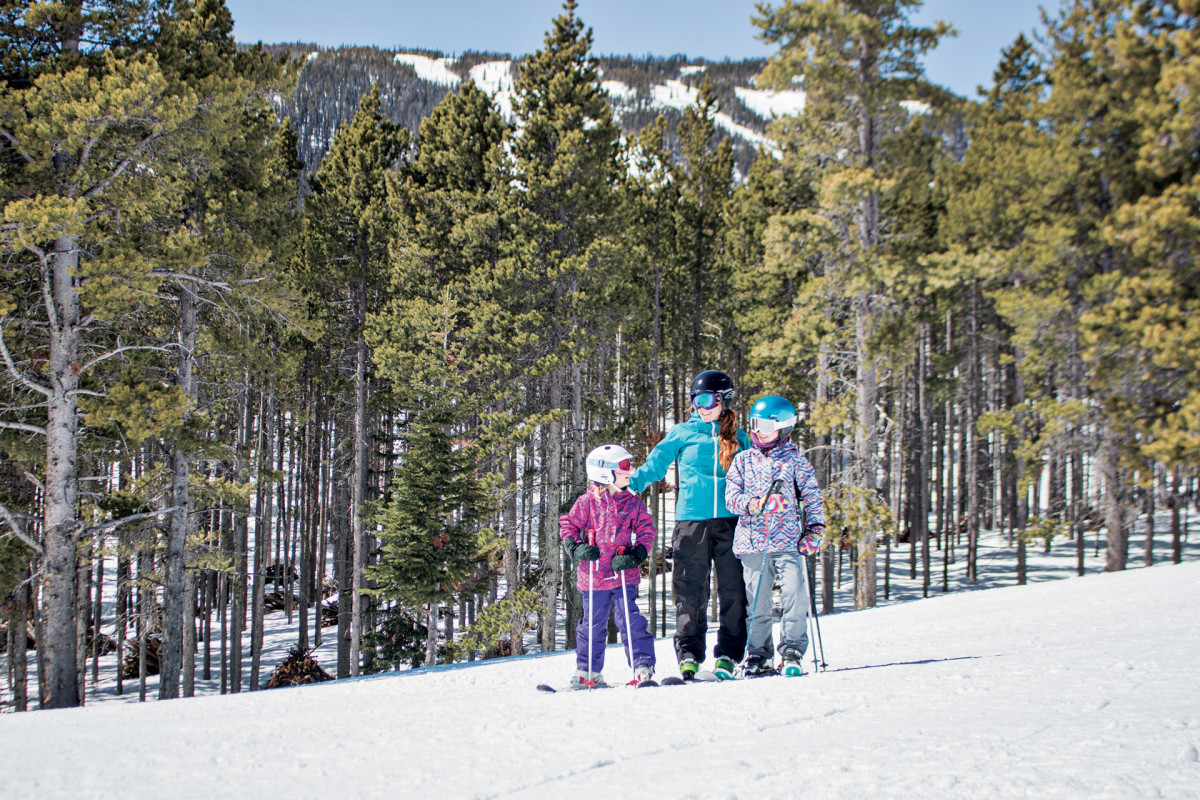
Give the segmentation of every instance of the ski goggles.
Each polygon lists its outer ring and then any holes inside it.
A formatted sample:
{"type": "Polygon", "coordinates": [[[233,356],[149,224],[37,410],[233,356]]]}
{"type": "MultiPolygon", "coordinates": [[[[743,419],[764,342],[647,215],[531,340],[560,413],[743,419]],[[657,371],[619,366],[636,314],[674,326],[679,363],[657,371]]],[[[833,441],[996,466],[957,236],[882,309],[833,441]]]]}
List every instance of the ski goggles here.
{"type": "Polygon", "coordinates": [[[618,471],[627,472],[632,470],[632,463],[630,459],[626,458],[615,462],[602,459],[589,459],[588,463],[596,467],[603,469],[618,470],[618,471]]]}
{"type": "Polygon", "coordinates": [[[795,415],[782,420],[777,420],[759,417],[750,417],[748,420],[748,426],[752,432],[762,434],[769,434],[795,425],[797,420],[795,415]]]}
{"type": "Polygon", "coordinates": [[[709,410],[715,408],[720,402],[720,397],[717,393],[711,392],[702,392],[695,394],[692,398],[692,403],[695,408],[700,409],[709,410]]]}

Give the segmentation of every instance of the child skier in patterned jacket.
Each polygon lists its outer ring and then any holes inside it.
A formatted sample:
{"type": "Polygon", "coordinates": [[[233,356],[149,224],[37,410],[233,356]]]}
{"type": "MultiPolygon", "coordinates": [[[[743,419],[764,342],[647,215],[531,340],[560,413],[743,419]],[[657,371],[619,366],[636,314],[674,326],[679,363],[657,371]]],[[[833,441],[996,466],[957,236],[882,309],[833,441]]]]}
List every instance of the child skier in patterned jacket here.
{"type": "Polygon", "coordinates": [[[789,437],[797,419],[793,406],[782,397],[765,397],[755,404],[748,417],[753,448],[741,452],[734,458],[726,478],[726,507],[739,515],[733,546],[734,553],[741,559],[749,609],[747,654],[743,674],[750,676],[773,673],[773,652],[772,589],[776,575],[780,579],[782,608],[780,652],[784,675],[802,675],[801,659],[808,646],[807,624],[810,598],[806,557],[819,550],[825,529],[823,501],[812,466],[789,437]]]}
{"type": "Polygon", "coordinates": [[[636,607],[641,565],[646,560],[655,538],[654,525],[642,500],[626,491],[632,469],[630,453],[618,445],[603,445],[588,454],[586,465],[590,486],[575,502],[570,511],[559,519],[561,537],[567,554],[578,562],[577,586],[583,597],[583,614],[577,626],[577,670],[571,681],[573,689],[605,684],[602,675],[607,634],[607,621],[611,608],[634,672],[633,685],[652,679],[655,660],[653,644],[646,620],[636,607]]]}

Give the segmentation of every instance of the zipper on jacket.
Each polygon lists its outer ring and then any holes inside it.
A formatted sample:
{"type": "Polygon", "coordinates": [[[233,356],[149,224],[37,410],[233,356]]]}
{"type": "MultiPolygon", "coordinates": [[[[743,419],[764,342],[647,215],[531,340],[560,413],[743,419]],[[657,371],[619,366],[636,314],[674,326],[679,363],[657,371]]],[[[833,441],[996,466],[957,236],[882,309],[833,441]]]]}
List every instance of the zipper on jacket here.
{"type": "Polygon", "coordinates": [[[717,438],[717,424],[715,420],[713,423],[714,455],[714,465],[713,469],[714,485],[713,491],[714,507],[713,519],[718,519],[718,483],[717,468],[719,460],[719,441],[717,438]]]}

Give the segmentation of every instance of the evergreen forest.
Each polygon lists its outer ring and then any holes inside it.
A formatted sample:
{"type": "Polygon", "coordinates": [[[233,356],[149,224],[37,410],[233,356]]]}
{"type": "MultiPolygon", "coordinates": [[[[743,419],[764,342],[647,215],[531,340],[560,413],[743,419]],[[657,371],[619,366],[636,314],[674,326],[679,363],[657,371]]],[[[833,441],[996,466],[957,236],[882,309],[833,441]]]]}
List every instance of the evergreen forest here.
{"type": "MultiPolygon", "coordinates": [[[[1044,37],[1013,40],[976,97],[960,98],[926,80],[921,59],[954,29],[911,22],[920,0],[818,0],[762,3],[754,21],[774,55],[688,75],[699,99],[683,112],[615,114],[601,75],[634,85],[676,76],[687,59],[600,59],[574,0],[547,24],[543,48],[518,60],[510,119],[470,80],[451,89],[418,82],[380,50],[311,59],[311,46],[238,44],[224,0],[16,0],[0,3],[0,607],[7,653],[36,647],[36,681],[21,658],[7,658],[8,710],[81,706],[102,653],[126,659],[117,691],[142,691],[153,661],[160,700],[196,694],[197,682],[219,680],[222,693],[262,689],[275,666],[260,657],[266,612],[295,618],[299,655],[336,636],[336,677],[573,647],[580,606],[556,521],[585,487],[584,454],[612,441],[643,458],[674,421],[687,418],[691,377],[713,367],[734,376],[739,414],[764,394],[786,395],[802,413],[795,436],[818,471],[830,524],[817,567],[822,611],[837,611],[832,587],[847,565],[855,609],[873,607],[887,590],[883,563],[904,558],[927,594],[948,590],[946,565],[960,563],[975,583],[981,531],[1000,531],[1014,550],[1020,584],[1027,548],[1058,536],[1107,570],[1181,557],[1182,511],[1200,501],[1200,0],[1062,0],[1043,11],[1044,37]],[[751,124],[721,73],[766,89],[804,89],[805,110],[764,126],[774,147],[747,148],[714,122],[720,110],[751,124]],[[1153,551],[1153,514],[1170,509],[1172,552],[1153,551]],[[1084,545],[1089,531],[1103,538],[1100,554],[1084,545]]],[[[670,553],[667,482],[643,495],[660,528],[647,599],[653,631],[664,635],[670,553]]]]}

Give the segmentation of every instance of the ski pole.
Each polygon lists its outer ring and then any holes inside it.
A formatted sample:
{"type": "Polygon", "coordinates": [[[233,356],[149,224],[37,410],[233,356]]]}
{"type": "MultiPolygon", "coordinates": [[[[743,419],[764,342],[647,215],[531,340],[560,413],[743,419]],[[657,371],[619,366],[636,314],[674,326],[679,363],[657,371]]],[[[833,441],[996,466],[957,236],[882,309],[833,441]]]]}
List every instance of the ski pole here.
{"type": "MultiPolygon", "coordinates": [[[[747,629],[746,647],[748,652],[758,600],[767,565],[767,556],[766,549],[769,545],[770,529],[769,514],[764,507],[760,507],[764,520],[767,536],[767,542],[761,554],[762,558],[761,571],[752,603],[747,629]]],[[[767,499],[781,491],[782,480],[776,479],[771,484],[767,492],[763,497],[763,506],[765,506],[767,499]]]]}
{"type": "Polygon", "coordinates": [[[595,685],[592,673],[593,657],[593,649],[594,599],[594,561],[589,561],[589,570],[588,615],[588,676],[587,685],[589,689],[595,685]]]}
{"type": "Polygon", "coordinates": [[[806,562],[810,600],[811,615],[816,634],[813,652],[815,666],[820,672],[827,668],[819,623],[819,615],[815,601],[814,568],[812,559],[808,556],[804,556],[806,562]],[[817,666],[818,648],[820,653],[820,662],[817,666]]]}
{"type": "Polygon", "coordinates": [[[624,572],[624,569],[620,573],[621,580],[624,615],[626,624],[625,631],[625,643],[627,658],[627,663],[632,671],[633,670],[632,659],[631,620],[629,610],[629,601],[624,572]]]}

